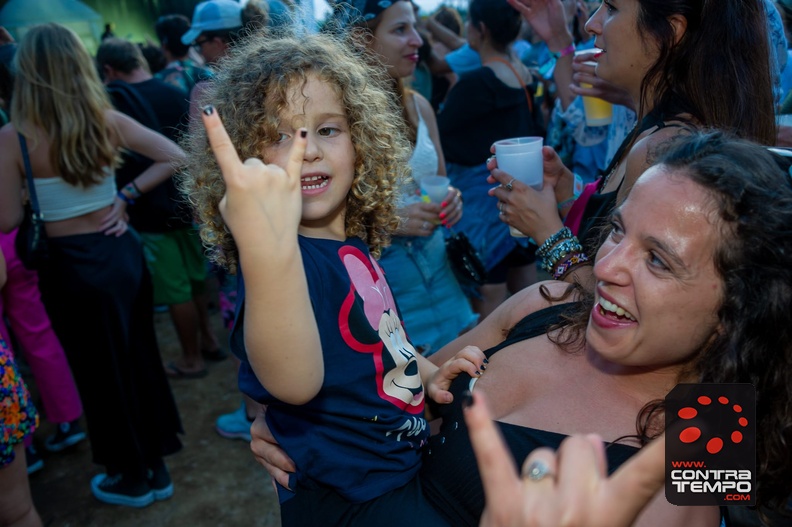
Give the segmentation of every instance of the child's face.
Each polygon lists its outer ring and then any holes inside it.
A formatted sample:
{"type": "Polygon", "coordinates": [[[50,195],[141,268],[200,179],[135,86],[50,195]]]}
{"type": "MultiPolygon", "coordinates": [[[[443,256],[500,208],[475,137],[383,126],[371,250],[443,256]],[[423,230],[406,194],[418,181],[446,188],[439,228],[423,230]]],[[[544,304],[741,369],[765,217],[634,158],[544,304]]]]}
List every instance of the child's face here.
{"type": "Polygon", "coordinates": [[[355,172],[355,152],[345,109],[332,87],[311,73],[306,84],[295,83],[288,91],[288,107],[282,112],[278,129],[279,140],[263,149],[264,162],[275,164],[285,169],[293,139],[301,127],[308,129],[307,146],[303,159],[302,172],[302,216],[299,233],[309,237],[345,239],[345,218],[346,200],[352,184],[355,172]]]}

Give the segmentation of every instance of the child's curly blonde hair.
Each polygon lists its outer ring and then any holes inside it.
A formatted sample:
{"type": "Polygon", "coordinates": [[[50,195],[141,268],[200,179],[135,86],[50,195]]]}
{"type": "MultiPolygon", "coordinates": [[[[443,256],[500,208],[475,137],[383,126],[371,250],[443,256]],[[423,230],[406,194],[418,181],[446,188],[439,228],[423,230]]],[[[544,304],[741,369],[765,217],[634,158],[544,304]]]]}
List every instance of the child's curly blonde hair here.
{"type": "MultiPolygon", "coordinates": [[[[288,107],[289,88],[306,83],[308,75],[315,75],[334,89],[346,111],[356,156],[354,180],[347,198],[345,220],[347,236],[358,236],[367,243],[376,258],[398,225],[395,205],[400,181],[408,176],[411,147],[406,139],[398,105],[388,90],[386,71],[368,66],[360,55],[336,37],[324,33],[276,38],[262,34],[252,36],[221,61],[217,74],[200,102],[215,106],[241,159],[261,157],[264,147],[278,140],[278,115],[288,107]]],[[[219,203],[225,192],[224,181],[202,126],[196,126],[181,142],[188,153],[187,165],[181,177],[181,188],[197,213],[201,226],[201,235],[213,261],[235,272],[238,257],[237,248],[219,212],[219,203]]]]}

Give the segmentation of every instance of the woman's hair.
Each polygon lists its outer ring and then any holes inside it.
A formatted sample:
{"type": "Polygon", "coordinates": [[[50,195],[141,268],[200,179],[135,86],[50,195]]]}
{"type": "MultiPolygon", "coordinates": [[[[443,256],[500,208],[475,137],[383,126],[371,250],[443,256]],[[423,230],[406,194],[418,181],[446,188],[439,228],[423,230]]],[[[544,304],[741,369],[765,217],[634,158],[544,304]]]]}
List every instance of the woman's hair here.
{"type": "Polygon", "coordinates": [[[719,132],[710,132],[682,141],[660,158],[659,163],[679,172],[711,193],[721,221],[722,240],[714,254],[715,268],[724,281],[724,297],[718,313],[720,328],[714,339],[698,357],[699,383],[752,383],[757,390],[757,495],[759,503],[783,506],[790,495],[792,468],[790,453],[792,438],[792,265],[792,187],[789,174],[781,170],[770,152],[758,145],[731,138],[719,132]]]}
{"type": "MultiPolygon", "coordinates": [[[[723,298],[717,314],[720,327],[712,339],[696,353],[688,369],[700,383],[750,383],[756,388],[758,484],[757,498],[760,505],[783,506],[789,497],[792,472],[792,331],[792,185],[788,171],[781,169],[773,154],[763,147],[718,131],[696,132],[670,140],[657,162],[674,172],[672,177],[687,178],[704,188],[709,193],[719,219],[720,241],[713,254],[716,271],[723,281],[723,298]]],[[[564,348],[578,347],[582,342],[594,300],[588,294],[580,306],[551,338],[564,348]]],[[[653,401],[645,406],[639,417],[638,435],[643,437],[652,426],[650,414],[663,404],[653,401]]]]}
{"type": "MultiPolygon", "coordinates": [[[[241,159],[261,157],[263,149],[277,140],[280,113],[290,105],[287,96],[291,88],[303,86],[313,74],[335,91],[346,111],[355,152],[355,175],[347,198],[345,218],[347,236],[358,236],[366,242],[375,256],[389,242],[390,234],[398,225],[395,207],[398,182],[407,175],[410,148],[398,119],[398,107],[387,91],[385,70],[369,66],[341,41],[328,34],[275,38],[255,34],[221,61],[217,75],[201,103],[215,106],[241,159]]],[[[219,203],[225,192],[225,186],[215,158],[208,144],[203,127],[196,127],[184,141],[188,156],[187,174],[182,181],[182,188],[199,214],[202,240],[210,247],[212,260],[233,270],[237,262],[237,248],[219,213],[219,203]]]]}
{"type": "Polygon", "coordinates": [[[102,168],[117,165],[117,152],[112,140],[112,130],[107,123],[105,112],[112,108],[104,87],[100,82],[92,60],[85,47],[74,32],[58,24],[51,23],[32,27],[22,38],[15,58],[16,74],[12,104],[12,122],[17,130],[28,139],[36,142],[35,127],[43,129],[51,142],[50,162],[54,170],[69,184],[87,186],[100,182],[105,176],[102,168]]]}
{"type": "Polygon", "coordinates": [[[503,0],[470,0],[468,16],[471,23],[476,26],[483,23],[489,31],[493,46],[500,52],[507,52],[509,47],[517,38],[521,30],[522,18],[519,12],[503,0]]]}
{"type": "Polygon", "coordinates": [[[689,112],[703,126],[730,131],[738,136],[769,145],[775,144],[774,100],[766,14],[763,1],[727,0],[640,0],[637,27],[646,45],[657,45],[659,57],[642,81],[638,120],[644,116],[649,96],[655,102],[654,109],[689,112]],[[686,31],[677,43],[669,17],[681,14],[687,21],[686,31]]]}

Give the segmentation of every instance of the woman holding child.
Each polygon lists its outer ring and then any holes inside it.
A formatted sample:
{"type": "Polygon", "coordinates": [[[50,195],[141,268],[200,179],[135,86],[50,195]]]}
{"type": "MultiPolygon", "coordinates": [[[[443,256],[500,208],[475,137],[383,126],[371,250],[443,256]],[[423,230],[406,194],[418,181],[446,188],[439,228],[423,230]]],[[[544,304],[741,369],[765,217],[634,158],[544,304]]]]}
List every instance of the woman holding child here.
{"type": "MultiPolygon", "coordinates": [[[[595,433],[605,440],[609,470],[613,470],[663,430],[662,399],[679,382],[752,382],[757,390],[757,422],[758,500],[761,506],[782,507],[791,494],[792,466],[784,451],[792,436],[792,388],[789,381],[792,370],[791,322],[792,290],[786,256],[792,249],[792,187],[786,172],[779,169],[771,154],[759,146],[716,132],[683,137],[639,179],[627,200],[614,213],[608,236],[597,254],[593,272],[598,284],[594,295],[577,286],[556,282],[539,283],[513,296],[482,323],[435,354],[438,361],[469,345],[486,349],[487,370],[474,382],[462,375],[450,386],[456,402],[440,409],[442,430],[430,439],[421,474],[422,487],[430,503],[453,525],[477,525],[485,503],[462,414],[463,391],[472,388],[485,394],[494,417],[516,462],[541,461],[553,471],[553,458],[542,447],[556,448],[570,434],[595,433]]],[[[659,494],[637,520],[636,525],[719,525],[720,515],[716,508],[672,506],[659,494]]],[[[278,481],[285,482],[283,470],[296,470],[268,441],[272,440],[259,418],[253,428],[253,450],[278,481]]]]}

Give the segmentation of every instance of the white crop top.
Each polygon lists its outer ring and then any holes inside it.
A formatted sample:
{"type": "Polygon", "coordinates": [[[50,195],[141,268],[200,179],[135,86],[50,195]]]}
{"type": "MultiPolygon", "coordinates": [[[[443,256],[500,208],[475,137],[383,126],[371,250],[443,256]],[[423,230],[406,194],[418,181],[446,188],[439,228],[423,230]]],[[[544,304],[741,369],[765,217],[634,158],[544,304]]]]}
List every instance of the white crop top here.
{"type": "Polygon", "coordinates": [[[114,172],[108,168],[103,169],[107,175],[100,183],[87,187],[67,183],[61,177],[41,178],[34,178],[37,197],[44,221],[49,222],[66,220],[99,210],[113,203],[117,192],[114,172]]]}

